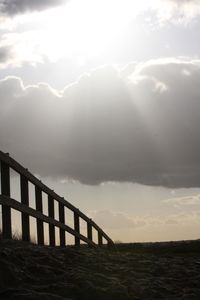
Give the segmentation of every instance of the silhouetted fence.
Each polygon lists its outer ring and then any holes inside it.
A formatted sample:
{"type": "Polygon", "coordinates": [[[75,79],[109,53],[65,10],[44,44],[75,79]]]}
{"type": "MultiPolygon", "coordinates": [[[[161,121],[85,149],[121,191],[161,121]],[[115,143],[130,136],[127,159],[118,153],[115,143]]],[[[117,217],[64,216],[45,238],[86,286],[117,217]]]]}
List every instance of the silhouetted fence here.
{"type": "Polygon", "coordinates": [[[37,240],[38,244],[43,245],[44,243],[44,223],[48,223],[49,243],[51,246],[55,246],[55,227],[59,227],[59,238],[61,247],[66,245],[66,237],[65,232],[67,232],[74,236],[75,241],[75,245],[80,245],[80,240],[91,246],[103,245],[103,238],[105,239],[108,245],[113,245],[113,241],[108,236],[99,226],[74,206],[45,185],[38,179],[7,154],[0,151],[1,177],[1,186],[0,203],[2,206],[2,237],[6,239],[12,239],[11,212],[11,208],[21,212],[22,236],[22,240],[26,241],[30,241],[30,217],[36,218],[37,231],[37,240]],[[12,169],[20,175],[20,202],[11,198],[10,187],[10,169],[12,169]],[[33,184],[35,188],[35,198],[36,208],[31,208],[29,205],[29,182],[33,184]],[[74,228],[70,227],[65,219],[65,207],[73,212],[74,228]],[[43,200],[42,193],[46,193],[48,197],[48,215],[43,214],[43,200]],[[80,233],[80,219],[84,220],[87,225],[87,236],[80,233]],[[58,201],[59,220],[55,220],[54,200],[58,201]],[[96,244],[93,240],[93,229],[97,231],[98,237],[98,241],[96,244]]]}

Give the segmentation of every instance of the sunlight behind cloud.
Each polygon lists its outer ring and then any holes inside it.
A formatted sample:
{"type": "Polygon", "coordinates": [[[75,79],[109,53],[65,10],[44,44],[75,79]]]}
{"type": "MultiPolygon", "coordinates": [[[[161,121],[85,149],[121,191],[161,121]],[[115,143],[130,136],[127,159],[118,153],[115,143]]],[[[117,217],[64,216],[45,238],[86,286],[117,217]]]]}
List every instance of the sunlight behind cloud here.
{"type": "MultiPolygon", "coordinates": [[[[64,5],[41,11],[32,11],[20,14],[13,15],[12,17],[7,16],[2,20],[0,14],[0,19],[2,32],[1,36],[0,49],[6,59],[0,66],[2,69],[9,65],[20,67],[24,63],[29,63],[33,65],[47,61],[54,62],[64,58],[69,60],[79,66],[84,66],[89,60],[96,61],[105,53],[113,53],[114,51],[123,52],[128,39],[134,42],[133,54],[136,51],[144,52],[145,46],[143,48],[144,34],[143,29],[139,18],[145,18],[147,12],[150,14],[148,26],[147,25],[145,31],[151,31],[151,25],[159,27],[169,21],[173,23],[182,22],[187,22],[199,11],[198,6],[195,1],[183,1],[179,9],[177,0],[150,0],[152,1],[142,0],[138,2],[130,0],[87,0],[83,1],[79,0],[68,1],[64,5]],[[9,50],[5,55],[5,49],[9,50]]],[[[130,48],[126,48],[127,53],[130,48]]]]}
{"type": "MultiPolygon", "coordinates": [[[[6,46],[13,45],[13,50],[16,60],[7,63],[18,65],[29,60],[34,64],[42,61],[46,58],[52,61],[56,61],[60,58],[68,58],[76,61],[77,65],[82,65],[90,58],[94,59],[100,55],[104,49],[108,49],[112,48],[112,41],[120,37],[124,30],[137,15],[146,8],[146,0],[143,0],[138,3],[128,0],[104,0],[100,1],[96,0],[76,0],[68,2],[64,5],[56,8],[40,12],[33,12],[22,15],[16,16],[11,19],[8,18],[4,25],[9,31],[2,35],[3,45],[6,46]]],[[[133,26],[137,26],[136,20],[133,26]]]]}
{"type": "Polygon", "coordinates": [[[71,2],[63,8],[63,7],[53,11],[46,13],[46,17],[43,22],[44,24],[44,32],[46,36],[43,46],[45,51],[50,53],[51,58],[57,58],[57,56],[75,55],[82,58],[90,56],[93,57],[97,56],[110,42],[114,38],[124,29],[134,16],[136,16],[144,5],[145,1],[143,1],[139,4],[129,0],[124,1],[120,0],[100,1],[89,0],[83,1],[77,0],[71,2]]]}

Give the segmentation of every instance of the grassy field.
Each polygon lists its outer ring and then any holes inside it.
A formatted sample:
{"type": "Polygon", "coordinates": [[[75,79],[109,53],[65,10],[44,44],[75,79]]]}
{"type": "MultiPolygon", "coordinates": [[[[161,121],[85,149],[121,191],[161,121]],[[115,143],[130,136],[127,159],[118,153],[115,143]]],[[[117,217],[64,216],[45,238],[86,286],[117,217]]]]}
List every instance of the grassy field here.
{"type": "Polygon", "coordinates": [[[84,246],[78,248],[72,247],[61,248],[57,247],[53,248],[33,245],[19,241],[6,241],[0,240],[0,299],[40,300],[73,299],[110,299],[114,300],[137,299],[185,299],[189,300],[196,299],[200,300],[200,241],[194,241],[161,243],[131,244],[119,244],[114,247],[109,249],[106,247],[95,249],[84,246]]]}

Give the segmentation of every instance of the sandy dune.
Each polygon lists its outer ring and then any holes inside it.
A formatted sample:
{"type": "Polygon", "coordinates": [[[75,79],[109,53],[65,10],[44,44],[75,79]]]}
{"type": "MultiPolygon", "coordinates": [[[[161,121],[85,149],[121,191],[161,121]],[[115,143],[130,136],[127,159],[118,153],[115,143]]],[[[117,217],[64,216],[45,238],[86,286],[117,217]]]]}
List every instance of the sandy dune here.
{"type": "Polygon", "coordinates": [[[186,299],[184,300],[200,299],[200,241],[184,243],[148,244],[144,245],[138,244],[123,244],[119,245],[114,249],[93,249],[85,247],[78,249],[73,247],[61,248],[40,247],[17,241],[0,241],[0,299],[29,300],[42,299],[40,300],[95,299],[111,299],[115,300],[120,299],[166,299],[170,300],[175,299],[186,299]]]}

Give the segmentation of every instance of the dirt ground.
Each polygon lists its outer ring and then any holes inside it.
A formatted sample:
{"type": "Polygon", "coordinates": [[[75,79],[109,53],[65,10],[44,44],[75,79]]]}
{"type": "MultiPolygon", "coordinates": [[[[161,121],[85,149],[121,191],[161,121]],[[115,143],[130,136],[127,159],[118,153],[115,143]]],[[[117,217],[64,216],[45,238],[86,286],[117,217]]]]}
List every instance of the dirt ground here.
{"type": "Polygon", "coordinates": [[[186,299],[184,300],[200,299],[200,241],[181,242],[177,243],[137,244],[120,244],[112,249],[105,248],[99,249],[95,249],[82,246],[81,248],[69,247],[64,248],[54,247],[56,248],[38,246],[18,241],[4,241],[0,240],[0,299],[31,300],[39,299],[43,300],[96,299],[94,300],[103,299],[121,300],[132,299],[165,299],[169,300],[176,299],[186,299]]]}

